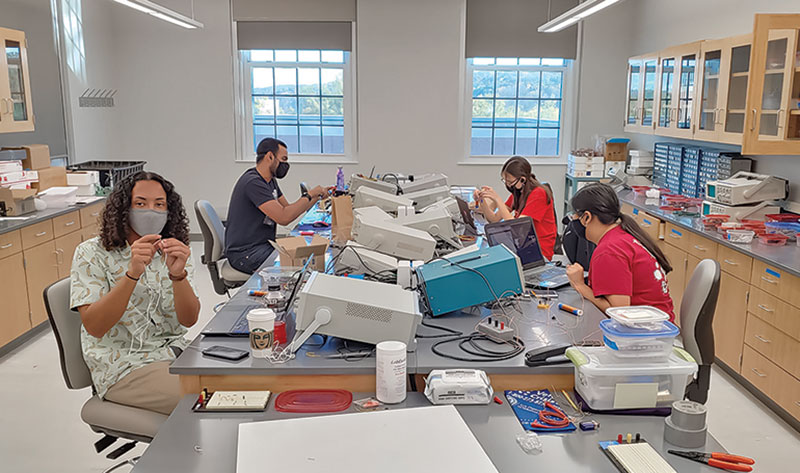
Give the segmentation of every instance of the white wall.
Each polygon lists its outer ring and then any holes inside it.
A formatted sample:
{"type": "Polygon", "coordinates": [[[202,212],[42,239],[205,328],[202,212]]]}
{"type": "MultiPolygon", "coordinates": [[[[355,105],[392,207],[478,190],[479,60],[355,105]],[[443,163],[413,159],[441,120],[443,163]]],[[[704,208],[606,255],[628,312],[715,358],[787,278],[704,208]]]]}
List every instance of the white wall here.
{"type": "MultiPolygon", "coordinates": [[[[162,173],[175,183],[188,205],[200,198],[209,200],[224,216],[234,180],[252,164],[234,162],[234,108],[230,14],[227,2],[219,0],[194,0],[195,15],[206,27],[188,31],[105,0],[83,0],[88,46],[92,45],[89,65],[90,81],[105,87],[105,75],[111,71],[113,88],[119,88],[115,108],[104,111],[77,109],[74,162],[95,159],[147,160],[147,169],[162,173]],[[97,12],[87,13],[101,3],[97,12]]],[[[357,39],[358,165],[345,165],[345,174],[369,170],[374,164],[379,171],[398,170],[405,172],[442,171],[449,175],[453,184],[486,184],[498,186],[500,165],[460,165],[468,150],[462,119],[465,105],[463,87],[464,74],[463,49],[465,0],[403,0],[360,0],[357,5],[357,39]]],[[[289,198],[298,196],[298,182],[334,184],[336,165],[295,163],[282,185],[289,198]]],[[[551,182],[556,196],[563,195],[564,165],[534,165],[538,179],[551,182]]]]}

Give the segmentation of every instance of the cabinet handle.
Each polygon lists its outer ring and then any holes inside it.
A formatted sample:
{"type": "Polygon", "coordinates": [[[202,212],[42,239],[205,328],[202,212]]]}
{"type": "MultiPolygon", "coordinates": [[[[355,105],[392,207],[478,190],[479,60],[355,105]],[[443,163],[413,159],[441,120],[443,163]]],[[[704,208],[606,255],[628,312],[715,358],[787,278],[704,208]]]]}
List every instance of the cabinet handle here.
{"type": "Polygon", "coordinates": [[[757,307],[762,310],[766,312],[771,313],[775,311],[774,309],[771,309],[764,305],[760,304],[758,304],[757,307]]]}
{"type": "Polygon", "coordinates": [[[733,261],[726,259],[723,260],[723,261],[728,264],[733,266],[737,266],[740,264],[733,261]]]}
{"type": "Polygon", "coordinates": [[[0,99],[0,103],[1,103],[3,107],[0,110],[0,115],[6,114],[7,112],[7,103],[5,98],[1,98],[3,99],[0,99]]]}
{"type": "Polygon", "coordinates": [[[754,337],[760,341],[764,343],[771,343],[771,340],[766,339],[763,337],[757,334],[755,334],[754,337]]]}
{"type": "Polygon", "coordinates": [[[754,368],[750,369],[758,376],[764,378],[762,377],[767,377],[767,375],[762,373],[756,369],[754,368]]]}
{"type": "Polygon", "coordinates": [[[784,110],[783,109],[779,109],[777,115],[777,129],[781,129],[784,128],[784,127],[781,121],[781,117],[784,112],[784,110]]]}
{"type": "Polygon", "coordinates": [[[720,108],[719,111],[720,112],[718,117],[719,117],[718,121],[715,123],[722,125],[724,122],[725,112],[725,108],[720,108]]]}
{"type": "Polygon", "coordinates": [[[92,212],[90,216],[95,217],[96,217],[100,215],[100,212],[94,212],[93,214],[92,212]]]}
{"type": "Polygon", "coordinates": [[[703,252],[707,251],[707,249],[703,247],[698,245],[694,245],[694,248],[698,250],[699,251],[703,251],[703,252]]]}
{"type": "Polygon", "coordinates": [[[795,403],[799,408],[800,406],[800,401],[795,401],[795,403]]]}
{"type": "Polygon", "coordinates": [[[45,231],[41,232],[40,232],[36,234],[35,233],[35,237],[39,237],[44,236],[48,233],[45,231]]]}
{"type": "Polygon", "coordinates": [[[67,227],[71,226],[75,224],[75,221],[71,221],[69,222],[64,224],[65,227],[67,227]]]}
{"type": "Polygon", "coordinates": [[[677,235],[674,233],[670,233],[669,235],[671,238],[678,239],[682,238],[682,237],[677,235]]]}
{"type": "Polygon", "coordinates": [[[13,243],[10,243],[0,246],[0,249],[7,249],[13,246],[13,243]]]}
{"type": "Polygon", "coordinates": [[[754,107],[751,111],[752,115],[752,120],[750,130],[751,132],[755,130],[755,124],[757,111],[754,107]]]}
{"type": "Polygon", "coordinates": [[[777,284],[778,282],[778,281],[768,278],[764,276],[761,276],[761,278],[762,280],[767,282],[771,284],[777,284]]]}

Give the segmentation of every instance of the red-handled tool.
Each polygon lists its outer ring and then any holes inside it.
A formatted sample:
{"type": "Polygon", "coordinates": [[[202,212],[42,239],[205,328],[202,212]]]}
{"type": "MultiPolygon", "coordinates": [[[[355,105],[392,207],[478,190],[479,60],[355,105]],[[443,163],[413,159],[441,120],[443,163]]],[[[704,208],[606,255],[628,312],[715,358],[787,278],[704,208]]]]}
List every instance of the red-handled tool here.
{"type": "Polygon", "coordinates": [[[754,469],[748,465],[752,465],[756,462],[751,458],[723,453],[717,452],[708,453],[693,451],[684,451],[668,450],[668,453],[686,458],[698,462],[706,464],[709,466],[724,470],[742,472],[750,472],[754,469]]]}

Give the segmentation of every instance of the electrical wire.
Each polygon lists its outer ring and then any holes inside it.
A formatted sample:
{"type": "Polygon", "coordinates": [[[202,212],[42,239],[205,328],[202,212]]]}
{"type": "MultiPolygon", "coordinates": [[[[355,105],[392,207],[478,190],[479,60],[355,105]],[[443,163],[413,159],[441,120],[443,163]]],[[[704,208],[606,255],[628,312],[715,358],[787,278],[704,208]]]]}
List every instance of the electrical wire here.
{"type": "Polygon", "coordinates": [[[471,362],[489,362],[509,360],[523,353],[525,346],[523,341],[517,337],[507,341],[498,342],[483,334],[477,333],[471,333],[471,334],[450,338],[434,343],[431,348],[432,352],[436,355],[458,361],[471,362]],[[469,354],[473,355],[473,357],[466,357],[443,352],[439,347],[446,344],[454,342],[458,342],[459,348],[469,354]],[[485,341],[499,345],[509,345],[512,349],[502,352],[491,350],[476,344],[479,341],[485,341]],[[465,349],[464,344],[470,344],[473,350],[465,349]]]}
{"type": "Polygon", "coordinates": [[[426,319],[422,318],[424,319],[420,322],[420,325],[433,329],[442,331],[447,333],[435,335],[416,334],[416,337],[422,339],[441,338],[446,337],[459,336],[463,335],[463,332],[446,327],[426,323],[426,319]]]}

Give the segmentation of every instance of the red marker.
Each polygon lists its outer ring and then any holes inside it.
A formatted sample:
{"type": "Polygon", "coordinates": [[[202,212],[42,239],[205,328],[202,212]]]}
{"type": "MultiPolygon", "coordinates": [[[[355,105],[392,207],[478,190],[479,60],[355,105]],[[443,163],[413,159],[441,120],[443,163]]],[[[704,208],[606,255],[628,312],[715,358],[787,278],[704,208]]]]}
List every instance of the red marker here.
{"type": "Polygon", "coordinates": [[[623,442],[623,435],[621,434],[619,434],[617,440],[619,444],[622,444],[623,442]]]}
{"type": "Polygon", "coordinates": [[[316,234],[312,231],[302,231],[301,230],[300,235],[305,236],[312,236],[316,234]]]}
{"type": "Polygon", "coordinates": [[[494,397],[494,402],[500,405],[504,404],[503,403],[503,401],[497,396],[494,397]]]}

